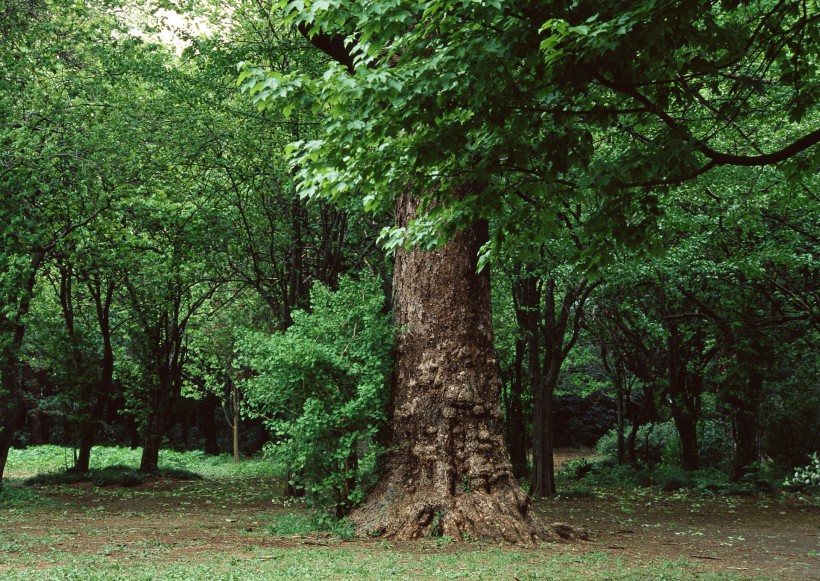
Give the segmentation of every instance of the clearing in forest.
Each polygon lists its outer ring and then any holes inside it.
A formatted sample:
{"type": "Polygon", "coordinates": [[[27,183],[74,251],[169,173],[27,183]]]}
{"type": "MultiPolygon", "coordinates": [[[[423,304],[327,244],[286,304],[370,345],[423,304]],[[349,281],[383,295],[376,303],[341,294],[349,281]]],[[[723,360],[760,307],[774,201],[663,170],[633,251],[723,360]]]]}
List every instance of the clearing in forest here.
{"type": "Polygon", "coordinates": [[[318,520],[304,505],[283,503],[281,483],[272,478],[255,476],[232,477],[222,474],[199,480],[155,479],[133,487],[102,486],[86,483],[23,487],[19,479],[5,483],[0,521],[0,579],[209,579],[447,579],[820,579],[819,539],[820,511],[816,498],[790,494],[767,496],[725,496],[686,492],[663,492],[651,488],[567,490],[569,496],[537,502],[533,509],[545,522],[565,522],[588,530],[591,540],[546,543],[532,550],[445,538],[406,543],[350,538],[343,526],[318,520]]]}

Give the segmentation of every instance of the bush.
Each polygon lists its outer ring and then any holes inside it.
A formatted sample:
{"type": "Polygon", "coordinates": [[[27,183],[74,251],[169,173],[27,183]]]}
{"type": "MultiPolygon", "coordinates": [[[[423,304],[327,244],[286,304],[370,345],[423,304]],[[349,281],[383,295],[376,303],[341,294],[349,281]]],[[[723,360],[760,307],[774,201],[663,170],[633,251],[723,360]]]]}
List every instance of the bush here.
{"type": "MultiPolygon", "coordinates": [[[[674,450],[678,440],[677,432],[673,422],[669,421],[664,423],[643,425],[639,427],[636,440],[636,451],[639,462],[648,465],[656,464],[662,460],[674,455],[674,450]]],[[[596,445],[598,455],[613,462],[617,461],[617,430],[612,429],[600,439],[596,445]]],[[[628,432],[630,428],[628,426],[624,429],[628,432]]]]}
{"type": "Polygon", "coordinates": [[[618,465],[609,460],[605,460],[594,463],[592,468],[588,474],[583,478],[584,483],[594,486],[600,486],[622,488],[632,488],[640,486],[643,487],[651,485],[652,481],[650,473],[646,469],[633,467],[629,465],[618,465]]]}
{"type": "Polygon", "coordinates": [[[784,481],[784,486],[792,490],[815,493],[820,490],[820,457],[816,451],[815,453],[811,454],[809,464],[795,469],[794,474],[784,481]]]}
{"type": "MultiPolygon", "coordinates": [[[[667,465],[680,465],[680,440],[675,423],[671,420],[663,423],[643,425],[639,427],[636,442],[636,451],[639,462],[645,465],[650,466],[660,463],[667,465]]],[[[714,420],[704,420],[698,423],[698,438],[699,458],[701,466],[722,469],[727,469],[731,456],[731,436],[726,426],[714,420]]],[[[617,461],[617,438],[615,429],[612,429],[600,439],[596,445],[598,455],[613,462],[617,461]]],[[[630,428],[626,426],[627,433],[630,428]]]]}
{"type": "Polygon", "coordinates": [[[276,536],[301,536],[319,533],[329,533],[341,539],[349,539],[355,537],[355,530],[353,524],[347,519],[338,519],[326,513],[318,512],[312,514],[301,512],[290,512],[276,516],[271,524],[266,527],[266,533],[276,536]]]}
{"type": "Polygon", "coordinates": [[[364,498],[363,485],[373,479],[381,449],[376,436],[385,424],[393,331],[389,316],[383,312],[384,298],[378,280],[342,278],[336,293],[317,283],[311,293],[312,312],[293,312],[293,324],[286,332],[269,335],[250,333],[240,342],[240,365],[253,371],[253,376],[241,384],[250,415],[263,418],[274,439],[265,448],[280,475],[290,480],[291,485],[308,493],[308,500],[318,504],[333,503],[338,516],[344,514],[364,498]]]}
{"type": "Polygon", "coordinates": [[[561,471],[569,480],[580,480],[590,473],[594,466],[594,463],[585,458],[581,458],[579,459],[569,460],[564,465],[561,471]]]}

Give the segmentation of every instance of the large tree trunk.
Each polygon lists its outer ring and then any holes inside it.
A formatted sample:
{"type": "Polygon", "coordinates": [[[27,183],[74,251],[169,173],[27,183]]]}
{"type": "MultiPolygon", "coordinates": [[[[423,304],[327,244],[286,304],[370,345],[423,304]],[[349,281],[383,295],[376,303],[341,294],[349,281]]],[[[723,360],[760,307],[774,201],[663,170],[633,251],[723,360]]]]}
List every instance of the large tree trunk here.
{"type": "MultiPolygon", "coordinates": [[[[434,252],[397,251],[394,275],[395,318],[402,331],[398,340],[394,387],[392,397],[391,450],[385,464],[385,472],[363,506],[350,515],[360,534],[406,539],[442,534],[459,540],[465,536],[530,544],[545,533],[528,515],[529,499],[515,480],[504,440],[491,321],[489,273],[476,274],[477,252],[488,237],[486,224],[476,223],[454,237],[446,246],[434,252]]],[[[398,225],[405,226],[414,215],[418,203],[404,196],[397,209],[398,225]]]]}

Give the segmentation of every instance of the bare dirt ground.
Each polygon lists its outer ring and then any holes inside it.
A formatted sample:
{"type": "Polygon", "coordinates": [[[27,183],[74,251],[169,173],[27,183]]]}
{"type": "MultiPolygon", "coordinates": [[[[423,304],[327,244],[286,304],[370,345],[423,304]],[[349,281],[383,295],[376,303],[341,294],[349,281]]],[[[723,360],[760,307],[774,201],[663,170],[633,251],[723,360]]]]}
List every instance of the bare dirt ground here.
{"type": "MultiPolygon", "coordinates": [[[[602,492],[591,498],[561,498],[537,502],[533,508],[544,522],[564,522],[589,531],[589,542],[550,543],[535,551],[563,552],[602,552],[638,563],[658,558],[696,562],[700,571],[732,573],[741,578],[762,577],[774,579],[820,579],[820,508],[816,501],[791,495],[772,497],[705,497],[690,493],[665,493],[643,489],[602,492]]],[[[325,535],[274,537],[264,530],[275,517],[295,510],[281,505],[281,485],[261,479],[252,481],[184,481],[162,480],[127,489],[99,488],[86,484],[39,490],[58,504],[56,508],[25,510],[3,516],[4,534],[41,540],[26,549],[29,554],[44,554],[57,550],[74,554],[101,553],[114,560],[141,558],[190,561],[200,554],[219,552],[236,557],[247,556],[254,546],[263,550],[293,546],[322,545],[360,546],[364,551],[376,541],[358,540],[343,542],[325,535]]],[[[395,544],[395,551],[418,551],[417,544],[395,544]]],[[[440,550],[458,550],[454,543],[440,550]]]]}

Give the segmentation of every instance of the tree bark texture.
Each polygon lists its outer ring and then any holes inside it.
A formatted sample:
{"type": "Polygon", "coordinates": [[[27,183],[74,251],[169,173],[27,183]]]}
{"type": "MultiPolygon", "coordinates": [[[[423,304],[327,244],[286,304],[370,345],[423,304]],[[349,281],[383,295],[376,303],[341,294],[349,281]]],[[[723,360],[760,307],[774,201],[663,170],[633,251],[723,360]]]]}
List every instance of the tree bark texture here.
{"type": "MultiPolygon", "coordinates": [[[[546,534],[528,513],[530,501],[515,479],[505,443],[491,321],[489,272],[476,273],[478,251],[488,237],[486,224],[477,223],[456,235],[445,247],[433,252],[397,251],[394,275],[395,316],[399,331],[391,415],[391,446],[382,478],[363,505],[350,515],[359,533],[397,539],[412,539],[426,536],[445,535],[458,539],[469,537],[530,544],[546,534]]],[[[400,200],[397,210],[398,225],[403,226],[414,217],[418,202],[406,196],[400,200]]]]}

